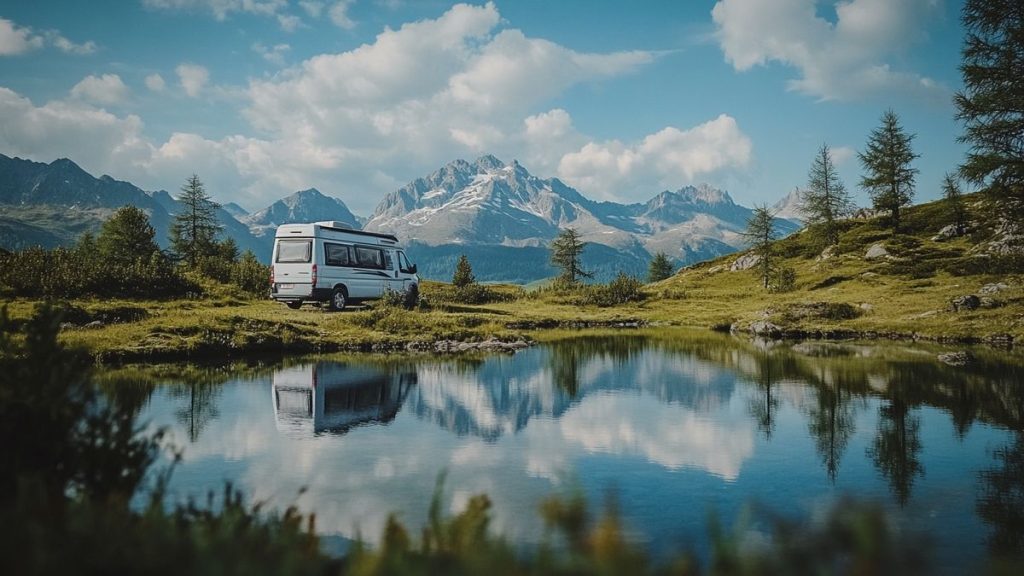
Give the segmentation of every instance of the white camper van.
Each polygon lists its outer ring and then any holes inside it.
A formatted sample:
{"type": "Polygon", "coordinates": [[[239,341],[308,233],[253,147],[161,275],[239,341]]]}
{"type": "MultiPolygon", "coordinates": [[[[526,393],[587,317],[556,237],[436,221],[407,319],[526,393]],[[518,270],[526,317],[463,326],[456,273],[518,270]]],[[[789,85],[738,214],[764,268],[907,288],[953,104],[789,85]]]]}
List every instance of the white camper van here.
{"type": "Polygon", "coordinates": [[[419,281],[415,264],[410,263],[394,235],[355,230],[340,221],[280,225],[277,229],[271,264],[271,297],[297,310],[304,302],[326,302],[332,310],[341,310],[349,303],[381,297],[388,289],[396,291],[418,290],[419,281]]]}

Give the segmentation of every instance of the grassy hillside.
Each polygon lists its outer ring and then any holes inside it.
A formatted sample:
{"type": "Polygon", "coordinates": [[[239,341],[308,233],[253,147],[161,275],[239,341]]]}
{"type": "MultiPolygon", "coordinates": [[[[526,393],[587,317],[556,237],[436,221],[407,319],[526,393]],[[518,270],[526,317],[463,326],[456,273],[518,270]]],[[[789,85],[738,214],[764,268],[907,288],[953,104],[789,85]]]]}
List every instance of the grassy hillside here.
{"type": "MultiPolygon", "coordinates": [[[[467,304],[448,283],[424,282],[421,291],[428,305],[412,311],[379,303],[334,314],[308,305],[295,312],[265,299],[252,300],[230,287],[210,284],[194,299],[165,301],[79,301],[72,303],[62,340],[88,349],[98,360],[158,360],[310,351],[432,349],[439,340],[482,341],[493,338],[539,340],[563,336],[566,328],[643,325],[746,330],[757,321],[771,322],[787,335],[832,338],[911,338],[964,342],[1024,342],[1024,274],[1020,274],[1020,259],[984,256],[983,250],[995,233],[990,226],[978,225],[970,235],[941,242],[931,240],[945,221],[941,202],[908,209],[904,230],[894,236],[881,220],[852,220],[844,223],[840,243],[832,256],[824,259],[806,232],[777,242],[782,264],[796,270],[795,290],[783,293],[766,292],[751,270],[730,271],[739,253],[685,268],[669,279],[643,287],[644,300],[600,307],[587,289],[563,293],[548,287],[530,291],[510,286],[487,286],[490,296],[467,304]],[[983,303],[978,309],[953,311],[952,299],[973,294],[983,303]],[[868,261],[864,254],[876,243],[885,247],[890,256],[868,261]],[[986,294],[983,287],[998,283],[1000,290],[986,294]]],[[[36,302],[15,298],[7,308],[15,323],[27,319],[36,302]]]]}

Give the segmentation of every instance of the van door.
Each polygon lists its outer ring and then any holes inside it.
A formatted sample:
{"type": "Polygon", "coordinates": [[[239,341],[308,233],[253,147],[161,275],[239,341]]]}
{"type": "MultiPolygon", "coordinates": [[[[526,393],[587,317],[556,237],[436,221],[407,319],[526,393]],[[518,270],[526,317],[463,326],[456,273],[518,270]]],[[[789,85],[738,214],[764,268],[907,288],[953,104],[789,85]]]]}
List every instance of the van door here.
{"type": "Polygon", "coordinates": [[[313,240],[308,238],[290,238],[277,241],[274,251],[274,262],[272,263],[274,275],[274,290],[273,295],[280,298],[299,297],[308,298],[312,293],[312,270],[313,240]]]}
{"type": "Polygon", "coordinates": [[[353,247],[356,262],[353,271],[354,279],[351,297],[359,299],[364,298],[380,298],[391,275],[386,269],[385,252],[382,248],[367,246],[357,245],[353,247]]]}
{"type": "Polygon", "coordinates": [[[406,282],[400,273],[398,252],[392,250],[386,250],[385,255],[386,259],[385,263],[389,274],[388,289],[398,292],[403,292],[406,287],[406,282]]]}

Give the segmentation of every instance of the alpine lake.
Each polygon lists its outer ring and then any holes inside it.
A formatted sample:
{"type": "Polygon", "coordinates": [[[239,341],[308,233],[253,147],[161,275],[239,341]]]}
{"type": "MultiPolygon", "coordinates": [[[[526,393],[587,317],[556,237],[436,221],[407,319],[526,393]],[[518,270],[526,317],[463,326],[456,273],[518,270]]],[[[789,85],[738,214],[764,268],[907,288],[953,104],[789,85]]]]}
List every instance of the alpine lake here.
{"type": "Polygon", "coordinates": [[[630,538],[661,559],[687,550],[706,560],[712,545],[708,527],[712,521],[756,541],[764,526],[758,521],[744,521],[753,506],[799,522],[811,522],[847,501],[881,505],[896,532],[920,536],[939,569],[964,573],[993,553],[1020,554],[1024,535],[1024,356],[987,348],[971,349],[972,363],[956,368],[936,360],[948,347],[896,342],[767,342],[708,332],[638,330],[579,334],[512,353],[461,355],[354,355],[287,358],[281,361],[184,368],[173,377],[134,376],[123,368],[100,376],[139,405],[140,421],[152,429],[163,428],[182,455],[169,480],[168,499],[201,501],[230,483],[266,506],[281,509],[293,504],[316,516],[316,528],[329,552],[341,554],[357,539],[376,544],[391,513],[414,531],[424,524],[441,475],[444,510],[458,513],[471,496],[485,492],[493,502],[491,530],[527,550],[547,536],[537,508],[548,497],[583,493],[596,513],[613,498],[630,538]]]}

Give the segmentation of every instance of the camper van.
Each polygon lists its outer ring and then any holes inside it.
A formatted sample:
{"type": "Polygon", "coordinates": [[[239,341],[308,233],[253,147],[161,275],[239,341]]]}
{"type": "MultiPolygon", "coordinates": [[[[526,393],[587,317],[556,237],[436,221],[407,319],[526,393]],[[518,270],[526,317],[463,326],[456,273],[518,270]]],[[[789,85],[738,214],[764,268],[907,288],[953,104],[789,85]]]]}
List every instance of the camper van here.
{"type": "Polygon", "coordinates": [[[323,222],[280,225],[277,229],[271,263],[271,297],[295,309],[306,303],[327,303],[332,310],[343,310],[347,304],[381,297],[387,290],[400,291],[418,290],[419,281],[415,264],[410,263],[394,235],[355,230],[342,222],[323,222]]]}

